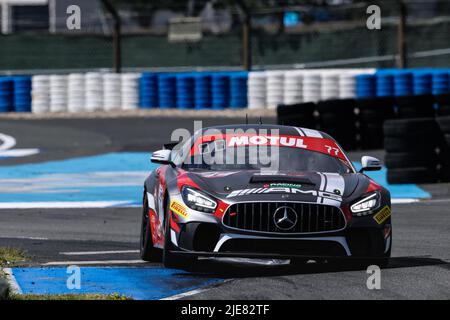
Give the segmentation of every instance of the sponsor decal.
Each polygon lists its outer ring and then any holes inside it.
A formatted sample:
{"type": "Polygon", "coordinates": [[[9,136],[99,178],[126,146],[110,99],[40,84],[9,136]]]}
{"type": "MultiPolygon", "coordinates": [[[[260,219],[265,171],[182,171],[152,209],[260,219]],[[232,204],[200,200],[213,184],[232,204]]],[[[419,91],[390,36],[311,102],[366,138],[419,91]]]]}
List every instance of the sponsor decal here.
{"type": "Polygon", "coordinates": [[[172,201],[170,205],[170,210],[183,218],[187,218],[188,217],[188,213],[186,207],[183,205],[175,201],[172,201]]]}
{"type": "Polygon", "coordinates": [[[208,142],[216,141],[220,139],[224,141],[223,145],[229,148],[253,146],[262,146],[285,147],[305,149],[322,153],[338,158],[347,163],[348,160],[334,140],[318,137],[310,137],[286,135],[269,135],[247,134],[223,134],[210,136],[207,135],[199,137],[192,147],[191,152],[191,156],[204,152],[202,145],[208,142]]]}
{"type": "Polygon", "coordinates": [[[274,188],[295,188],[299,189],[303,186],[301,184],[287,183],[271,183],[267,186],[274,188]]]}
{"type": "Polygon", "coordinates": [[[391,209],[387,206],[384,207],[384,208],[380,210],[377,214],[373,216],[374,220],[379,224],[381,224],[388,219],[391,215],[391,209]]]}
{"type": "Polygon", "coordinates": [[[298,194],[302,194],[309,195],[315,197],[321,197],[330,199],[338,201],[342,201],[342,197],[338,195],[331,193],[323,191],[311,190],[301,190],[297,188],[285,187],[271,187],[267,188],[254,188],[248,189],[236,190],[230,193],[226,198],[231,198],[239,196],[244,196],[254,194],[266,194],[275,193],[298,194]]]}

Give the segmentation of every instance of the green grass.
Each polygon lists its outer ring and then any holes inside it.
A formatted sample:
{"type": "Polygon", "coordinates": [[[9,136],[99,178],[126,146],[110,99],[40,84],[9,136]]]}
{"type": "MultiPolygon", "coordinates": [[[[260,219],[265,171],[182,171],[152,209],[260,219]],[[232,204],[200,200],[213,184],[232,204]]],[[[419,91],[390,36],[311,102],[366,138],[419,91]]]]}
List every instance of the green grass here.
{"type": "Polygon", "coordinates": [[[20,250],[12,248],[4,247],[0,247],[0,268],[16,266],[18,263],[25,262],[26,260],[25,254],[20,250]]]}

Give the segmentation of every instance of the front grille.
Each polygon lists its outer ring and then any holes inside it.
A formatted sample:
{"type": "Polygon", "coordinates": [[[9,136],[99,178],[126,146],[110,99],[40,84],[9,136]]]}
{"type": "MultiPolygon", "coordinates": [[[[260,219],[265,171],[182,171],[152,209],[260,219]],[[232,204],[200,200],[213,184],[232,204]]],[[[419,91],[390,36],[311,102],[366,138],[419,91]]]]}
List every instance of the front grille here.
{"type": "MultiPolygon", "coordinates": [[[[287,234],[300,233],[310,233],[338,231],[344,228],[346,224],[345,219],[340,209],[335,207],[321,204],[305,203],[266,202],[258,202],[256,203],[239,203],[231,205],[224,214],[223,223],[226,227],[243,230],[271,233],[283,233],[287,234]],[[274,218],[275,211],[281,207],[287,207],[294,210],[297,216],[297,221],[295,225],[288,230],[284,225],[281,230],[275,223],[274,218]]],[[[284,211],[284,208],[279,209],[284,211]]]]}

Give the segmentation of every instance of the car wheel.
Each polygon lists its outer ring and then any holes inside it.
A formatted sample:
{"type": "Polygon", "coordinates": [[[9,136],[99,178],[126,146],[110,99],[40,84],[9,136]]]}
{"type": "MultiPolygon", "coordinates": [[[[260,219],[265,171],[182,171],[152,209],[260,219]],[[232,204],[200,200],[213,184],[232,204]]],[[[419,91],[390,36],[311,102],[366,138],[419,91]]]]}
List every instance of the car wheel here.
{"type": "Polygon", "coordinates": [[[165,222],[164,220],[165,228],[165,234],[163,254],[163,263],[164,267],[169,268],[178,269],[191,270],[195,264],[196,260],[196,257],[188,256],[184,255],[176,254],[172,252],[175,248],[171,240],[170,215],[170,201],[167,201],[165,213],[165,222]]]}
{"type": "Polygon", "coordinates": [[[144,194],[143,209],[141,226],[140,243],[140,255],[142,260],[150,262],[161,262],[161,250],[154,247],[152,237],[152,233],[150,224],[148,203],[147,196],[144,194]]]}

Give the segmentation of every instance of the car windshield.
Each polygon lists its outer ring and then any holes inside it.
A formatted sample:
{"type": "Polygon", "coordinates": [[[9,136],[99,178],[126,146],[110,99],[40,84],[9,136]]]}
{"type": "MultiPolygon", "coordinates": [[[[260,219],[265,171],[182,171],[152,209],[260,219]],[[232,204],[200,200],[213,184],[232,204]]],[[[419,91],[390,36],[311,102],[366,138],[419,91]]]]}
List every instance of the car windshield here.
{"type": "Polygon", "coordinates": [[[276,147],[258,148],[246,146],[234,147],[225,147],[217,141],[202,144],[199,146],[200,152],[194,154],[187,157],[181,167],[186,170],[210,170],[214,171],[235,170],[253,170],[270,169],[274,171],[296,172],[303,171],[339,173],[349,173],[354,170],[341,159],[323,153],[305,149],[286,147],[276,147]]]}

